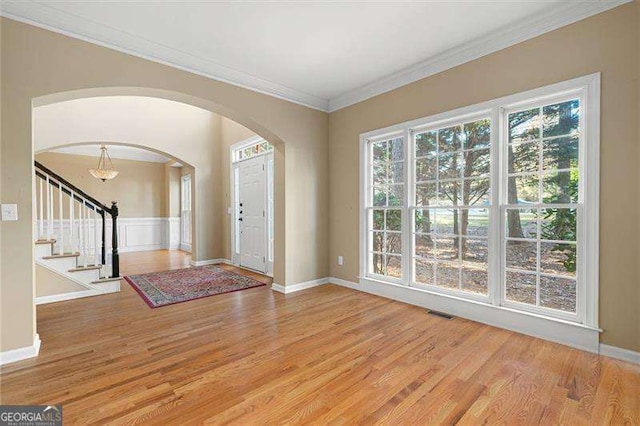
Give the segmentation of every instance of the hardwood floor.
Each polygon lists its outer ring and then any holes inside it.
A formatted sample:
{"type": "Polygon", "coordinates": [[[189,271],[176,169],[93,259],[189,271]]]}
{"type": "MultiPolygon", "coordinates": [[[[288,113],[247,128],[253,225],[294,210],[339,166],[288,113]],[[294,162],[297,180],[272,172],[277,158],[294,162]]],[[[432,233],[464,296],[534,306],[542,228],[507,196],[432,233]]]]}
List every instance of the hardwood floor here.
{"type": "MultiPolygon", "coordinates": [[[[38,306],[38,331],[43,341],[40,357],[4,366],[0,375],[2,404],[62,404],[65,424],[111,423],[190,424],[338,423],[389,424],[640,424],[640,367],[459,318],[449,320],[427,314],[423,309],[333,285],[327,285],[287,295],[272,292],[267,286],[152,309],[125,283],[121,293],[38,306]]],[[[127,274],[183,267],[189,258],[171,253],[123,254],[122,269],[127,274]]]]}

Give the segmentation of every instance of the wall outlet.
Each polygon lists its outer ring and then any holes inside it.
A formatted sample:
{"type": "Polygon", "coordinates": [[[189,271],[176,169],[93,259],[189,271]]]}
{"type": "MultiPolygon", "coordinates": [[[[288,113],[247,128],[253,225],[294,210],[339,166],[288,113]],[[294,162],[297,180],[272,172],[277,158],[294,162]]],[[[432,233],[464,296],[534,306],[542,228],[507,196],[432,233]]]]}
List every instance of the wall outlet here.
{"type": "Polygon", "coordinates": [[[338,256],[338,260],[337,261],[338,265],[342,266],[344,263],[344,261],[343,256],[338,256]]]}
{"type": "Polygon", "coordinates": [[[2,204],[1,207],[1,220],[4,221],[17,221],[18,217],[17,204],[2,204]]]}
{"type": "Polygon", "coordinates": [[[232,213],[232,208],[230,207],[228,207],[227,212],[228,215],[231,215],[232,213]]]}

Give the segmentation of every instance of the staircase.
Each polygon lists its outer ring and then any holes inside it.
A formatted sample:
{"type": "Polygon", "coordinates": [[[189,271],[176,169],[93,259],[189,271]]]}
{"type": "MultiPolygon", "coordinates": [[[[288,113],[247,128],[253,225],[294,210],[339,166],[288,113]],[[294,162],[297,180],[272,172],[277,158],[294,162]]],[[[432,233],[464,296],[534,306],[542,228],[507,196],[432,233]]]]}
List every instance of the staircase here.
{"type": "Polygon", "coordinates": [[[118,206],[113,201],[110,208],[104,205],[38,162],[35,162],[36,194],[35,249],[35,263],[85,288],[86,290],[44,298],[43,302],[36,301],[37,304],[66,299],[99,295],[120,291],[119,261],[117,231],[118,206]],[[107,256],[107,234],[111,236],[110,252],[107,256]]]}

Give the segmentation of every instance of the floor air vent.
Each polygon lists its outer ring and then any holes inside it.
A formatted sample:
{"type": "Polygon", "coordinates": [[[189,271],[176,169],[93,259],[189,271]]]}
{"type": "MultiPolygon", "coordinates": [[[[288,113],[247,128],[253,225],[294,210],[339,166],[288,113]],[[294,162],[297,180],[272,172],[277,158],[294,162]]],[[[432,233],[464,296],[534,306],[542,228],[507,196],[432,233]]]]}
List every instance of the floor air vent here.
{"type": "Polygon", "coordinates": [[[443,312],[432,310],[427,309],[427,313],[433,315],[443,318],[448,319],[452,319],[455,318],[451,315],[447,314],[443,312]]]}

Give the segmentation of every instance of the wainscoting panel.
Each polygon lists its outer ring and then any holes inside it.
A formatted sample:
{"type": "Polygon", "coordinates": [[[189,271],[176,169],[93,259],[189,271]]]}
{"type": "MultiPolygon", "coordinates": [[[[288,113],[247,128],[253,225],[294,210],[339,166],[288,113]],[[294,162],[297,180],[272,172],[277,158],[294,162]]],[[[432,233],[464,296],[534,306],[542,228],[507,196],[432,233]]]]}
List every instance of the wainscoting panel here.
{"type": "MultiPolygon", "coordinates": [[[[174,250],[180,247],[180,218],[149,217],[147,218],[118,218],[118,232],[119,252],[123,253],[128,252],[168,249],[174,250]]],[[[70,250],[69,244],[77,244],[77,237],[71,242],[70,235],[70,221],[55,219],[52,223],[52,237],[59,235],[61,223],[65,238],[65,252],[70,250]]],[[[106,224],[106,244],[107,254],[110,254],[112,238],[112,224],[109,217],[106,224]]],[[[88,236],[88,243],[91,247],[93,243],[93,231],[88,236]]],[[[101,222],[98,220],[98,236],[101,232],[101,222]]],[[[47,234],[47,224],[45,220],[42,226],[47,234]]],[[[36,231],[40,230],[39,221],[36,225],[36,231]]],[[[75,227],[77,230],[79,220],[75,220],[75,227]]],[[[46,238],[48,235],[41,235],[40,238],[46,238]]]]}

